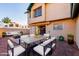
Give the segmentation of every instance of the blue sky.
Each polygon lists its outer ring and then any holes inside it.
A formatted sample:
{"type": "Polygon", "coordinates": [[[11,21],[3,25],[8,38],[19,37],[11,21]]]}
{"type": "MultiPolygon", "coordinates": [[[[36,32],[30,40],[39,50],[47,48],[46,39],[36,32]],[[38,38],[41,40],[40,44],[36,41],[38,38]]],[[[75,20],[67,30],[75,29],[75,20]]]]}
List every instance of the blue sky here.
{"type": "Polygon", "coordinates": [[[27,25],[27,18],[26,14],[23,13],[26,11],[26,10],[29,4],[30,3],[0,3],[0,22],[2,18],[3,19],[5,17],[10,17],[8,18],[12,19],[12,21],[19,23],[23,25],[27,25]]]}

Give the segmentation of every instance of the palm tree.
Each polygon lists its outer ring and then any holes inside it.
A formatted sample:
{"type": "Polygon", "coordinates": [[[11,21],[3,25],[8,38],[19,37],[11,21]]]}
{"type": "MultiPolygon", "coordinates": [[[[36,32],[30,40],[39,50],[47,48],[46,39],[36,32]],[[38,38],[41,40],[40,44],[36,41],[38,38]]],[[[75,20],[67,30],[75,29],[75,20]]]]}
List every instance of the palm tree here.
{"type": "Polygon", "coordinates": [[[9,17],[4,17],[2,20],[3,23],[7,23],[5,24],[11,23],[11,19],[7,18],[9,17]]]}

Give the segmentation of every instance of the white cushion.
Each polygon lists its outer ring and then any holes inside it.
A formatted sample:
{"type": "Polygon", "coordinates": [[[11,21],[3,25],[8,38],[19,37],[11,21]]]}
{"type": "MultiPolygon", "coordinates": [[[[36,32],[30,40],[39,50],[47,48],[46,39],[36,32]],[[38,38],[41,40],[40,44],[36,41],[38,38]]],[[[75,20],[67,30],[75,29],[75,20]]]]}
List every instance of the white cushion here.
{"type": "Polygon", "coordinates": [[[50,38],[49,40],[47,40],[40,45],[43,45],[44,46],[50,43],[51,42],[50,38]]]}
{"type": "MultiPolygon", "coordinates": [[[[19,45],[20,46],[15,47],[14,50],[14,56],[17,56],[24,52],[25,50],[23,47],[19,45]]],[[[8,52],[11,57],[12,55],[12,51],[10,49],[8,52]]]]}
{"type": "Polygon", "coordinates": [[[14,44],[10,41],[12,40],[8,40],[8,46],[9,44],[10,48],[14,48],[14,44]]]}
{"type": "MultiPolygon", "coordinates": [[[[41,55],[43,55],[44,53],[43,46],[39,45],[33,48],[34,50],[35,51],[41,55]]],[[[51,49],[49,48],[47,48],[45,52],[45,56],[46,55],[48,54],[51,49]]]]}
{"type": "Polygon", "coordinates": [[[54,42],[52,45],[52,48],[55,47],[56,44],[54,42]]]}
{"type": "Polygon", "coordinates": [[[34,34],[30,34],[31,38],[32,37],[36,36],[34,34]]]}
{"type": "Polygon", "coordinates": [[[20,35],[20,32],[16,31],[11,31],[13,32],[6,32],[7,35],[15,35],[13,36],[17,35],[20,35]]]}
{"type": "Polygon", "coordinates": [[[51,39],[52,41],[56,39],[56,37],[51,37],[51,39]]]}
{"type": "Polygon", "coordinates": [[[49,37],[51,35],[47,34],[44,34],[45,37],[49,37]]]}
{"type": "Polygon", "coordinates": [[[47,40],[40,45],[45,46],[54,40],[55,40],[55,37],[51,37],[53,38],[47,40]]]}

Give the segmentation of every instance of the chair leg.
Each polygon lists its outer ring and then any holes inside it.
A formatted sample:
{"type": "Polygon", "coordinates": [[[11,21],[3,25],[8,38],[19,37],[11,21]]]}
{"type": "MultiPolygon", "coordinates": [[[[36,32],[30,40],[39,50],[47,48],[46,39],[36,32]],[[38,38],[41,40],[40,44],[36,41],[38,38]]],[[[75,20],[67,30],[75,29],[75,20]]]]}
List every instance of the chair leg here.
{"type": "Polygon", "coordinates": [[[24,43],[25,47],[25,54],[27,55],[26,43],[24,43]]]}
{"type": "Polygon", "coordinates": [[[12,52],[12,56],[14,56],[14,48],[11,48],[12,52]]]}

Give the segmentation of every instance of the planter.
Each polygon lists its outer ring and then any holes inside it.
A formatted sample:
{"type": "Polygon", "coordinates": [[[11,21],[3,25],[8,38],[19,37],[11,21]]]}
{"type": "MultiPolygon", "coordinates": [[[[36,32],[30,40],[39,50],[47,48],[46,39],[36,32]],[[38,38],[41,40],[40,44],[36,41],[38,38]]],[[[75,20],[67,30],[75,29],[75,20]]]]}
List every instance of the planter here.
{"type": "Polygon", "coordinates": [[[6,32],[3,32],[2,35],[2,37],[6,37],[6,32]]]}
{"type": "Polygon", "coordinates": [[[74,44],[74,35],[68,35],[67,38],[68,36],[67,41],[68,39],[68,44],[74,44]]]}
{"type": "Polygon", "coordinates": [[[64,37],[63,36],[59,36],[59,41],[64,41],[64,37]]]}

